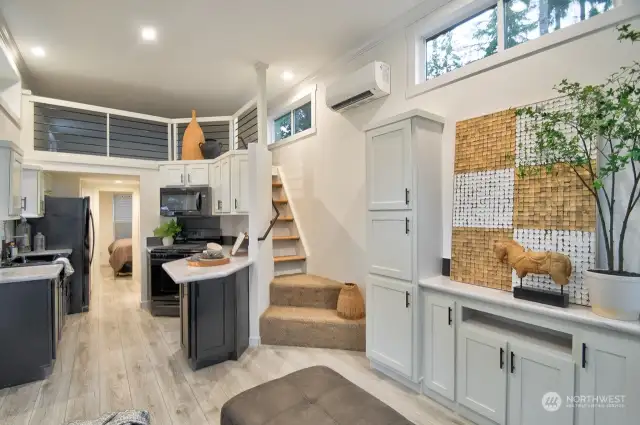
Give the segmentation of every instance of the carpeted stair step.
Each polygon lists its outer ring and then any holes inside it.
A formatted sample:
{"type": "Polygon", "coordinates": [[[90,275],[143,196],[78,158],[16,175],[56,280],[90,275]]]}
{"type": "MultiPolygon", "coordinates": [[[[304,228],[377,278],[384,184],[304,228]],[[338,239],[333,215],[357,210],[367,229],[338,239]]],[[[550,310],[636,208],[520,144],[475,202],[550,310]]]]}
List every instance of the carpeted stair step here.
{"type": "Polygon", "coordinates": [[[357,351],[365,351],[365,318],[353,321],[340,318],[335,309],[326,309],[303,307],[270,306],[263,314],[260,319],[261,344],[341,349],[357,351]]]}
{"type": "Polygon", "coordinates": [[[296,274],[277,277],[270,283],[270,301],[271,305],[282,306],[307,307],[331,309],[337,309],[338,296],[344,284],[339,282],[317,276],[304,274],[296,274]]]}

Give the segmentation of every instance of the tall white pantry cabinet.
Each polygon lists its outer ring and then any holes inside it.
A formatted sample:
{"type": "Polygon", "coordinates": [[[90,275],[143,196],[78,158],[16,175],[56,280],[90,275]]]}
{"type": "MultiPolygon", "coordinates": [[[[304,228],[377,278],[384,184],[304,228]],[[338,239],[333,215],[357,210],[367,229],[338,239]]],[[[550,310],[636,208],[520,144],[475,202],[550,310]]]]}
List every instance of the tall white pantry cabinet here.
{"type": "Polygon", "coordinates": [[[441,185],[441,142],[444,119],[421,110],[414,110],[366,127],[367,243],[368,274],[367,279],[367,355],[373,367],[410,383],[418,384],[420,372],[420,344],[421,325],[418,298],[418,279],[441,275],[442,228],[441,185]]]}

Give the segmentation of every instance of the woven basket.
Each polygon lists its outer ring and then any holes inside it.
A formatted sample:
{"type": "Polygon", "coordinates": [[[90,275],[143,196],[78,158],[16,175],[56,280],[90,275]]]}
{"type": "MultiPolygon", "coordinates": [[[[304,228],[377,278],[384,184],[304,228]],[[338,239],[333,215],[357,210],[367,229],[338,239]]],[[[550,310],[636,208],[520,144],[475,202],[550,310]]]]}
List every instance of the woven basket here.
{"type": "Polygon", "coordinates": [[[199,146],[204,143],[204,134],[196,119],[196,111],[192,109],[192,119],[191,121],[185,130],[182,143],[181,160],[200,160],[204,159],[203,155],[199,146]]]}
{"type": "Polygon", "coordinates": [[[364,300],[358,286],[353,283],[345,283],[339,294],[337,305],[337,312],[339,317],[351,320],[357,320],[363,318],[365,315],[365,309],[364,300]]]}

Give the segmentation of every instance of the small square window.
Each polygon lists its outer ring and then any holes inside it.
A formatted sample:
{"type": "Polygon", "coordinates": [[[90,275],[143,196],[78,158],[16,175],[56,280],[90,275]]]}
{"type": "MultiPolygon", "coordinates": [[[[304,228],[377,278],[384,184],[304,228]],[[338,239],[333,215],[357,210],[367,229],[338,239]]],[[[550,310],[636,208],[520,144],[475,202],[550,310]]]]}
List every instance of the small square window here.
{"type": "Polygon", "coordinates": [[[291,136],[292,132],[291,114],[289,111],[288,113],[274,120],[274,141],[278,141],[291,136]]]}
{"type": "Polygon", "coordinates": [[[426,55],[427,59],[426,68],[426,76],[428,80],[459,68],[467,64],[497,53],[498,41],[497,14],[497,6],[494,6],[436,36],[426,40],[426,55]]]}
{"type": "Polygon", "coordinates": [[[296,134],[311,128],[312,124],[311,111],[311,102],[309,102],[304,105],[298,108],[293,111],[294,121],[294,134],[296,134]]]}

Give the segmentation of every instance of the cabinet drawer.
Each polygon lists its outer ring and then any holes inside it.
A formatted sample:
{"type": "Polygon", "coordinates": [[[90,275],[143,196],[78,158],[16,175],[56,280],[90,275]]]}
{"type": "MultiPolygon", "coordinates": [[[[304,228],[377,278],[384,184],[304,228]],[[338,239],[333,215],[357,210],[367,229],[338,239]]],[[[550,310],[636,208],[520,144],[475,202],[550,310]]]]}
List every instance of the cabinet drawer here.
{"type": "Polygon", "coordinates": [[[405,211],[378,211],[369,213],[368,237],[367,239],[369,267],[370,273],[411,281],[413,277],[413,231],[414,225],[412,215],[405,211]]]}

